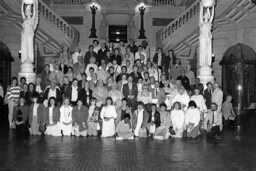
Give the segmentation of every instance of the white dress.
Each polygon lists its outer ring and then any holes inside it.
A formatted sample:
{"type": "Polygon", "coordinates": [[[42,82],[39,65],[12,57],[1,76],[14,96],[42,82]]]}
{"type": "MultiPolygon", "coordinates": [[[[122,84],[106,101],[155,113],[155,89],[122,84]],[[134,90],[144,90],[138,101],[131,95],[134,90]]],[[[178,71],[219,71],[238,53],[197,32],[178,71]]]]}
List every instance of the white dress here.
{"type": "Polygon", "coordinates": [[[100,116],[103,122],[102,123],[102,135],[100,136],[105,137],[110,137],[115,135],[115,124],[114,119],[117,118],[117,115],[115,107],[112,105],[110,106],[104,106],[101,111],[100,116]],[[113,118],[107,121],[104,119],[105,117],[110,118],[108,117],[113,117],[113,118]]]}
{"type": "Polygon", "coordinates": [[[173,137],[181,138],[183,135],[184,128],[185,118],[184,112],[181,110],[175,110],[171,111],[171,119],[173,127],[174,132],[175,130],[175,136],[173,137]]]}
{"type": "Polygon", "coordinates": [[[70,136],[71,135],[73,131],[72,122],[72,109],[74,109],[70,106],[66,107],[62,106],[60,109],[60,128],[62,131],[63,135],[68,136],[70,136]],[[67,125],[63,123],[71,123],[67,125]]]}

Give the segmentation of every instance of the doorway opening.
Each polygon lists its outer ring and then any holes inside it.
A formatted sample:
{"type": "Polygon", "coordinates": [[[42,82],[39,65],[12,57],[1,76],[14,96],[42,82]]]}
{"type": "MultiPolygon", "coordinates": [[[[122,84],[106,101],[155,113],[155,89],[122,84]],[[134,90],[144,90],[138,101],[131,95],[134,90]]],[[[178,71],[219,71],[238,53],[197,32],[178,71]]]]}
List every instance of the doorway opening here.
{"type": "Polygon", "coordinates": [[[127,25],[110,25],[109,28],[109,41],[113,43],[119,43],[121,41],[125,43],[127,43],[127,25]]]}

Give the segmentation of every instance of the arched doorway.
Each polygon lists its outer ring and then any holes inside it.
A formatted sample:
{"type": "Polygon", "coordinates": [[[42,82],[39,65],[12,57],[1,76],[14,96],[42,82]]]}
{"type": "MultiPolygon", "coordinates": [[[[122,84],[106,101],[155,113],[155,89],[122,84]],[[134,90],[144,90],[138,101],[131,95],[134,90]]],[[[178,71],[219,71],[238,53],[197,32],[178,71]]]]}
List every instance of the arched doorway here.
{"type": "Polygon", "coordinates": [[[11,57],[11,53],[9,49],[4,43],[0,42],[0,80],[3,81],[3,85],[6,90],[6,87],[10,84],[11,80],[11,63],[13,60],[12,55],[11,57]]]}
{"type": "Polygon", "coordinates": [[[233,105],[236,107],[247,108],[252,102],[256,102],[256,54],[254,50],[248,46],[240,43],[236,45],[229,48],[224,54],[221,62],[220,63],[222,66],[222,86],[224,92],[233,96],[233,105]]]}

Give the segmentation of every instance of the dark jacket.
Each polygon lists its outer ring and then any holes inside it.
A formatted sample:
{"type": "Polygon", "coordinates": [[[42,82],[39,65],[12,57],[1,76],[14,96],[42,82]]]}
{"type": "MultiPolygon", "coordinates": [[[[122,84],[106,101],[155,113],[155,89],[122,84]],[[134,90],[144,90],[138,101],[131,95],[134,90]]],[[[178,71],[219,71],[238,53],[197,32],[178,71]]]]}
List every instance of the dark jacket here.
{"type": "MultiPolygon", "coordinates": [[[[164,66],[168,64],[165,62],[168,62],[166,58],[167,58],[165,54],[163,53],[162,52],[161,66],[164,67],[166,67],[164,66]]],[[[153,58],[153,63],[154,63],[158,64],[158,53],[156,53],[153,58]]]]}
{"type": "MultiPolygon", "coordinates": [[[[160,113],[156,111],[154,115],[155,119],[154,117],[154,122],[156,126],[156,128],[160,126],[161,122],[160,115],[160,113]]],[[[152,112],[149,112],[149,118],[148,122],[150,123],[152,118],[152,112]]]]}
{"type": "Polygon", "coordinates": [[[111,64],[113,61],[114,60],[116,60],[118,65],[120,65],[121,67],[122,61],[122,57],[119,55],[112,55],[110,59],[111,64]]]}
{"type": "Polygon", "coordinates": [[[26,105],[22,106],[16,106],[14,107],[13,116],[13,120],[15,121],[19,121],[19,122],[23,121],[23,123],[26,123],[28,121],[29,115],[29,110],[30,110],[28,106],[26,105]],[[22,115],[19,115],[19,109],[20,111],[22,115]]]}
{"type": "Polygon", "coordinates": [[[142,76],[140,72],[136,72],[138,73],[136,74],[133,72],[129,75],[132,76],[133,80],[133,83],[138,83],[139,78],[142,78],[142,76]]]}
{"type": "MultiPolygon", "coordinates": [[[[70,100],[71,101],[71,97],[72,97],[72,86],[70,86],[67,89],[66,93],[64,94],[65,97],[68,97],[70,100]]],[[[80,88],[78,86],[77,91],[78,91],[78,95],[79,95],[80,88]]],[[[78,98],[78,97],[77,97],[78,98]]],[[[78,100],[78,99],[77,100],[78,100]]]]}
{"type": "Polygon", "coordinates": [[[212,99],[212,92],[207,89],[205,90],[204,91],[204,96],[203,94],[207,108],[208,109],[212,108],[211,107],[212,99]]]}
{"type": "MultiPolygon", "coordinates": [[[[39,104],[38,108],[37,109],[37,122],[39,125],[43,125],[46,124],[46,109],[44,105],[43,104],[39,104]]],[[[34,104],[32,104],[29,111],[29,124],[31,125],[33,117],[33,110],[34,104]]]]}
{"type": "Polygon", "coordinates": [[[73,126],[75,122],[76,123],[80,126],[78,127],[82,127],[82,123],[84,122],[86,126],[87,127],[88,127],[87,123],[88,115],[88,108],[85,106],[83,104],[79,110],[78,107],[79,106],[75,106],[72,111],[72,116],[73,126]]]}
{"type": "Polygon", "coordinates": [[[51,71],[48,72],[48,74],[45,70],[41,72],[40,76],[42,81],[41,86],[43,87],[41,87],[43,91],[46,87],[46,86],[50,85],[50,77],[51,71]]]}
{"type": "MultiPolygon", "coordinates": [[[[58,123],[60,119],[60,111],[59,107],[55,107],[57,106],[53,107],[52,118],[53,121],[56,125],[57,121],[58,123]]],[[[49,124],[49,107],[47,107],[46,110],[46,124],[49,124]]]]}
{"type": "Polygon", "coordinates": [[[134,95],[134,96],[133,100],[137,100],[138,93],[138,89],[136,84],[133,84],[131,90],[129,88],[128,84],[129,83],[123,85],[123,92],[122,93],[124,97],[125,98],[129,100],[128,96],[130,95],[134,95]]]}
{"type": "Polygon", "coordinates": [[[85,54],[84,59],[84,63],[86,67],[90,62],[90,58],[92,57],[95,57],[96,59],[97,55],[96,52],[92,51],[93,52],[87,51],[85,54]]]}
{"type": "MultiPolygon", "coordinates": [[[[61,103],[62,101],[62,95],[60,89],[56,87],[56,99],[57,103],[61,103]]],[[[50,88],[49,86],[45,91],[44,94],[43,99],[46,100],[48,99],[48,96],[50,88]]]]}
{"type": "Polygon", "coordinates": [[[184,76],[185,77],[180,76],[176,78],[178,79],[176,80],[180,80],[182,84],[182,85],[186,90],[190,90],[190,83],[188,77],[184,76]]]}
{"type": "Polygon", "coordinates": [[[89,103],[92,97],[92,90],[89,89],[89,94],[88,96],[85,90],[86,89],[81,89],[79,92],[78,97],[78,99],[82,100],[83,105],[87,106],[88,108],[89,104],[87,101],[87,98],[89,98],[89,103]]]}
{"type": "MultiPolygon", "coordinates": [[[[147,111],[144,109],[143,112],[143,121],[141,127],[141,128],[145,128],[147,125],[149,119],[149,115],[147,111]]],[[[133,127],[135,130],[137,123],[138,115],[138,111],[136,111],[138,110],[134,111],[133,116],[133,120],[132,118],[133,123],[133,127]]]]}

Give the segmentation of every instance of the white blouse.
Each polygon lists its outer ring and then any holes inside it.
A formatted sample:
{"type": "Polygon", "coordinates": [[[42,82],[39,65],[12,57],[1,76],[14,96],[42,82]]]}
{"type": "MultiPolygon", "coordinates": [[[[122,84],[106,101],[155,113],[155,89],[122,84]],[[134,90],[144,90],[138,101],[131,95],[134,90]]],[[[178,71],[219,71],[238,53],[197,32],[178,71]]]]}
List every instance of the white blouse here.
{"type": "Polygon", "coordinates": [[[181,110],[174,110],[172,111],[171,112],[171,118],[173,126],[173,127],[178,128],[182,128],[184,125],[185,119],[184,112],[181,110]]]}
{"type": "Polygon", "coordinates": [[[198,108],[193,109],[189,108],[186,113],[185,118],[185,122],[187,126],[189,123],[194,123],[195,125],[195,126],[199,124],[200,120],[200,112],[198,108]]]}

